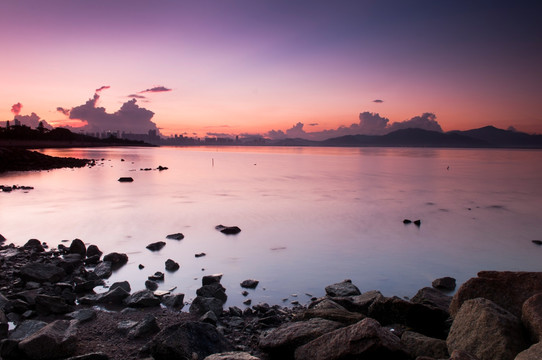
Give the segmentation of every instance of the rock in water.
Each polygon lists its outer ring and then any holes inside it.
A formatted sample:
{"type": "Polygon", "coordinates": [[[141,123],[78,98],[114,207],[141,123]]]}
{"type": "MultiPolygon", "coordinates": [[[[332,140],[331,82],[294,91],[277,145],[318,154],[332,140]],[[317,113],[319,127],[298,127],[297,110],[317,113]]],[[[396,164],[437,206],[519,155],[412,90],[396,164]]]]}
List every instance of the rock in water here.
{"type": "Polygon", "coordinates": [[[165,269],[172,272],[178,270],[180,266],[178,263],[171,259],[167,259],[165,263],[165,269]]]}
{"type": "Polygon", "coordinates": [[[252,279],[248,279],[241,282],[240,286],[244,288],[246,288],[255,289],[259,283],[259,281],[257,280],[252,279]]]}
{"type": "Polygon", "coordinates": [[[180,240],[184,239],[184,235],[181,233],[177,233],[173,234],[170,234],[165,237],[168,239],[180,240]]]}
{"type": "Polygon", "coordinates": [[[107,261],[111,262],[111,263],[114,268],[118,268],[127,263],[128,261],[128,257],[126,254],[122,253],[113,252],[108,254],[103,257],[103,261],[107,261]]]}
{"type": "Polygon", "coordinates": [[[77,254],[81,255],[81,259],[85,259],[87,252],[86,246],[82,240],[78,239],[74,239],[71,244],[69,248],[69,253],[72,254],[77,254]]]}
{"type": "Polygon", "coordinates": [[[327,295],[333,297],[341,297],[350,296],[361,295],[360,290],[356,286],[352,284],[351,280],[347,279],[342,282],[326,286],[325,290],[327,295]]]}
{"type": "Polygon", "coordinates": [[[456,279],[455,279],[451,277],[442,277],[444,278],[439,278],[433,281],[432,283],[432,287],[443,290],[448,291],[452,291],[455,289],[456,285],[456,279]]]}
{"type": "Polygon", "coordinates": [[[521,323],[517,317],[491,301],[483,298],[478,298],[465,301],[456,315],[447,338],[448,351],[451,353],[455,350],[460,350],[467,351],[481,360],[505,360],[514,359],[518,353],[527,348],[527,344],[523,338],[523,332],[521,323]]]}
{"type": "Polygon", "coordinates": [[[237,234],[242,231],[241,230],[239,227],[235,226],[230,226],[218,225],[214,228],[225,234],[229,235],[233,234],[237,234]]]}
{"type": "Polygon", "coordinates": [[[146,248],[152,251],[158,251],[162,249],[166,244],[165,242],[161,241],[153,243],[152,243],[146,246],[146,248]]]}
{"type": "Polygon", "coordinates": [[[117,180],[120,182],[132,182],[135,180],[131,177],[121,177],[117,180]]]}

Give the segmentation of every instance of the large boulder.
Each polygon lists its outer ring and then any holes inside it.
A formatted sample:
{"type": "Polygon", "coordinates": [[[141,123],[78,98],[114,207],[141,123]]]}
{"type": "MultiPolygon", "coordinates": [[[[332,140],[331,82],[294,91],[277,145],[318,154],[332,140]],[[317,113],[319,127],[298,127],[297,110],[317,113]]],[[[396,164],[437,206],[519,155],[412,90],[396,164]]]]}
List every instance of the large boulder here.
{"type": "Polygon", "coordinates": [[[315,318],[307,321],[288,322],[262,335],[259,340],[259,344],[260,348],[267,352],[272,353],[274,357],[280,356],[281,358],[291,357],[296,348],[309,342],[320,336],[344,326],[339,322],[315,318]]]}
{"type": "Polygon", "coordinates": [[[52,264],[36,263],[29,263],[20,268],[20,276],[23,280],[28,281],[32,281],[40,283],[46,282],[55,283],[60,281],[67,275],[63,269],[52,264]]]}
{"type": "Polygon", "coordinates": [[[63,314],[68,313],[74,311],[74,307],[66,303],[66,302],[62,297],[58,296],[52,296],[40,294],[35,297],[35,307],[37,312],[44,314],[63,314]]]}
{"type": "Polygon", "coordinates": [[[136,307],[140,308],[147,307],[154,307],[160,305],[160,299],[154,295],[153,291],[145,290],[141,290],[136,292],[135,292],[126,298],[124,301],[125,304],[130,307],[136,307]]]}
{"type": "Polygon", "coordinates": [[[98,258],[102,256],[101,255],[104,253],[95,245],[89,245],[89,246],[86,251],[87,258],[88,257],[90,257],[98,255],[98,258]]]}
{"type": "Polygon", "coordinates": [[[223,301],[216,298],[211,298],[207,297],[197,296],[192,302],[189,309],[189,313],[201,316],[210,311],[214,312],[217,317],[221,316],[223,309],[223,301]]]}
{"type": "Polygon", "coordinates": [[[419,290],[416,294],[411,300],[411,302],[425,305],[437,308],[448,313],[452,297],[445,294],[439,290],[430,287],[426,287],[419,290]]]}
{"type": "Polygon", "coordinates": [[[515,358],[515,360],[542,360],[542,343],[540,342],[533,345],[527,349],[519,353],[515,358]]]}
{"type": "Polygon", "coordinates": [[[214,283],[212,284],[203,286],[196,291],[197,296],[199,296],[218,299],[224,303],[227,301],[227,296],[225,292],[226,289],[219,283],[214,283]]]}
{"type": "Polygon", "coordinates": [[[77,340],[75,325],[69,321],[65,320],[56,320],[23,340],[19,343],[19,347],[30,359],[43,360],[63,358],[71,356],[75,352],[77,340]]]}
{"type": "Polygon", "coordinates": [[[202,277],[202,284],[203,286],[208,285],[215,283],[220,283],[223,274],[212,274],[210,275],[206,275],[202,277]]]}
{"type": "Polygon", "coordinates": [[[44,252],[45,250],[41,242],[37,239],[29,239],[23,246],[24,249],[33,252],[44,252]]]}
{"type": "Polygon", "coordinates": [[[165,295],[161,297],[161,303],[167,307],[170,308],[177,310],[181,310],[184,306],[184,298],[185,294],[179,293],[177,294],[165,295]]]}
{"type": "Polygon", "coordinates": [[[295,315],[295,320],[308,320],[313,318],[317,318],[324,319],[340,323],[346,325],[350,325],[358,322],[365,318],[366,316],[360,313],[353,312],[343,309],[336,309],[332,308],[318,309],[312,308],[314,309],[308,309],[295,315]]]}
{"type": "Polygon", "coordinates": [[[295,352],[295,360],[330,360],[364,358],[377,359],[387,359],[391,360],[400,359],[410,359],[409,355],[405,350],[398,337],[393,334],[389,331],[381,327],[379,323],[375,320],[367,318],[353,325],[343,328],[338,329],[323,335],[308,343],[298,348],[295,352]]]}
{"type": "Polygon", "coordinates": [[[446,342],[444,340],[432,338],[426,336],[412,331],[406,331],[401,335],[401,340],[413,358],[422,356],[431,357],[437,359],[441,359],[448,358],[448,351],[446,342]]]}
{"type": "Polygon", "coordinates": [[[527,347],[527,345],[523,337],[523,331],[521,322],[516,316],[489,300],[482,298],[476,298],[464,302],[460,310],[456,315],[447,338],[448,351],[451,353],[455,350],[462,350],[472,354],[482,360],[512,360],[516,355],[527,347]]]}
{"type": "Polygon", "coordinates": [[[383,325],[396,324],[402,324],[411,327],[416,331],[425,335],[438,338],[445,338],[449,325],[446,323],[449,317],[448,313],[440,309],[417,303],[414,303],[395,297],[384,298],[374,302],[369,309],[368,316],[377,320],[383,325]]]}
{"type": "Polygon", "coordinates": [[[522,307],[522,312],[521,319],[525,327],[528,331],[531,338],[534,342],[542,341],[542,292],[531,297],[525,301],[522,307]]]}
{"type": "Polygon", "coordinates": [[[108,254],[103,257],[103,261],[110,261],[114,269],[120,268],[122,266],[128,262],[128,257],[126,254],[122,253],[113,252],[108,254]]]}
{"type": "Polygon", "coordinates": [[[14,340],[20,341],[28,337],[41,329],[46,326],[48,326],[46,322],[35,320],[25,320],[17,326],[9,336],[9,339],[14,340]]]}
{"type": "Polygon", "coordinates": [[[450,313],[453,317],[457,313],[464,302],[468,300],[481,297],[490,300],[501,307],[507,310],[516,316],[520,317],[523,303],[532,296],[542,291],[542,272],[513,272],[483,271],[478,273],[478,277],[472,278],[462,285],[454,296],[450,306],[450,313]]]}
{"type": "Polygon", "coordinates": [[[86,246],[82,240],[78,239],[74,239],[71,243],[69,249],[69,253],[72,254],[77,254],[81,255],[82,260],[86,257],[87,251],[86,246]]]}
{"type": "Polygon", "coordinates": [[[360,290],[352,283],[350,279],[347,279],[341,282],[326,286],[325,289],[327,295],[333,297],[339,297],[352,296],[361,295],[360,290]]]}
{"type": "Polygon", "coordinates": [[[152,335],[159,332],[160,329],[155,317],[149,314],[145,316],[142,320],[138,322],[129,330],[128,334],[128,338],[132,339],[144,337],[152,335]]]}
{"type": "Polygon", "coordinates": [[[155,360],[184,359],[203,359],[207,356],[216,353],[232,351],[233,349],[232,345],[210,324],[198,322],[184,322],[167,327],[160,332],[144,347],[144,352],[148,352],[155,360]]]}
{"type": "Polygon", "coordinates": [[[445,291],[452,291],[455,289],[456,285],[456,279],[455,279],[451,277],[442,277],[444,278],[439,278],[434,280],[432,283],[432,287],[436,289],[439,289],[445,291]]]}
{"type": "Polygon", "coordinates": [[[103,261],[99,263],[98,263],[94,269],[93,271],[96,276],[101,279],[106,279],[110,277],[112,273],[112,263],[109,261],[103,261]]]}

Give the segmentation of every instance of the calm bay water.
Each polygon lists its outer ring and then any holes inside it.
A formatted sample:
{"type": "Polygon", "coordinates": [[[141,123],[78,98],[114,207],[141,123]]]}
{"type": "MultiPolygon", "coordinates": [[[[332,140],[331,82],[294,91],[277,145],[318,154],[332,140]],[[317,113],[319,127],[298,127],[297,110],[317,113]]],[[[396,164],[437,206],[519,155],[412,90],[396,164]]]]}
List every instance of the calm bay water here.
{"type": "Polygon", "coordinates": [[[176,288],[192,300],[204,274],[225,273],[222,281],[229,297],[227,305],[240,305],[244,299],[239,283],[246,278],[259,279],[260,285],[247,296],[254,302],[288,303],[294,299],[306,304],[310,295],[322,296],[326,285],[349,278],[363,291],[378,289],[386,295],[411,296],[438,277],[453,276],[460,284],[481,270],[542,271],[542,248],[530,242],[542,238],[542,151],[521,150],[354,148],[280,148],[264,147],[50,149],[42,151],[48,155],[106,159],[93,168],[0,174],[0,184],[34,186],[35,190],[0,193],[0,234],[19,246],[32,237],[56,247],[64,239],[80,238],[88,244],[97,244],[105,253],[117,251],[129,254],[129,263],[113,274],[108,283],[128,279],[133,290],[142,289],[147,276],[164,269],[164,261],[170,258],[182,265],[178,272],[168,273],[161,289],[176,288]],[[219,224],[240,226],[242,233],[232,236],[223,235],[213,228],[219,224]],[[151,252],[144,247],[155,241],[166,241],[167,245],[159,252],[151,252]],[[166,240],[165,235],[181,231],[186,237],[182,241],[166,240]],[[402,224],[403,218],[422,219],[421,227],[402,224]],[[134,183],[118,183],[120,176],[133,176],[134,183]],[[170,167],[165,171],[140,171],[160,165],[170,167]],[[200,252],[206,252],[206,257],[194,258],[200,252]]]}

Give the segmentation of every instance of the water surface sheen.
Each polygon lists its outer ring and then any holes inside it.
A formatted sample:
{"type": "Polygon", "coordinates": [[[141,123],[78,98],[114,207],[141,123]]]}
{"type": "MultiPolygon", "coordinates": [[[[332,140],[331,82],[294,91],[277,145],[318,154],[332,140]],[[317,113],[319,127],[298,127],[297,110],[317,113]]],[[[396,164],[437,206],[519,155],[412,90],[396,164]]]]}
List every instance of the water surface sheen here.
{"type": "Polygon", "coordinates": [[[177,272],[167,273],[161,289],[175,287],[191,300],[204,274],[224,273],[223,282],[229,297],[227,305],[240,305],[244,299],[238,283],[247,278],[259,279],[260,285],[247,296],[254,302],[289,303],[293,299],[306,304],[310,295],[321,296],[325,285],[349,278],[363,291],[379,289],[386,295],[410,296],[439,276],[453,276],[461,283],[481,270],[512,270],[541,271],[542,248],[530,242],[542,237],[542,152],[527,150],[492,150],[377,148],[302,148],[236,147],[180,148],[156,148],[42,149],[48,155],[106,159],[93,168],[66,169],[38,172],[14,172],[0,175],[0,184],[34,186],[35,190],[0,193],[0,233],[19,246],[34,237],[55,247],[64,239],[80,238],[88,244],[97,244],[105,253],[116,251],[128,253],[130,261],[107,281],[129,280],[133,290],[142,289],[147,276],[164,269],[164,261],[170,258],[182,265],[177,272]],[[241,234],[227,236],[213,229],[219,224],[240,226],[241,234]],[[166,241],[167,245],[159,252],[151,252],[144,247],[155,241],[166,241]],[[166,240],[165,235],[181,231],[186,237],[182,241],[166,240]],[[402,224],[405,218],[422,220],[421,227],[402,224]],[[116,180],[122,176],[133,176],[134,183],[121,183],[116,180]],[[140,171],[160,165],[169,167],[164,171],[140,171]],[[194,254],[202,252],[208,255],[196,259],[194,254]]]}

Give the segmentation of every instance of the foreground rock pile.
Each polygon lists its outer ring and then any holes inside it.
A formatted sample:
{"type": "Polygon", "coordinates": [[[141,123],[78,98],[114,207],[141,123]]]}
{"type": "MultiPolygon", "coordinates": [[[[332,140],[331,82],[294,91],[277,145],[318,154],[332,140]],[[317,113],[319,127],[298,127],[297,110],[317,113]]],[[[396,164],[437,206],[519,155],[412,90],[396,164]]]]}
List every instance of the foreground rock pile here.
{"type": "MultiPolygon", "coordinates": [[[[125,254],[111,253],[104,256],[96,246],[86,246],[80,239],[73,240],[69,247],[60,245],[57,249],[48,250],[45,244],[33,238],[20,248],[13,245],[0,246],[0,358],[5,359],[242,359],[432,359],[525,360],[542,358],[542,273],[510,272],[482,272],[461,286],[452,299],[445,291],[453,290],[456,282],[451,278],[436,279],[430,287],[423,288],[410,300],[384,296],[376,290],[362,292],[349,280],[326,286],[326,296],[314,300],[307,306],[288,308],[259,304],[241,309],[235,306],[227,307],[227,291],[221,283],[222,274],[204,276],[196,297],[184,313],[184,295],[146,290],[132,292],[128,282],[117,282],[100,294],[92,290],[129,260],[125,254]]],[[[251,285],[257,285],[257,280],[250,280],[251,285]]]]}
{"type": "Polygon", "coordinates": [[[68,158],[55,157],[24,149],[11,147],[0,147],[0,172],[13,171],[46,170],[68,167],[72,168],[77,167],[83,167],[92,162],[86,159],[68,158]]]}

